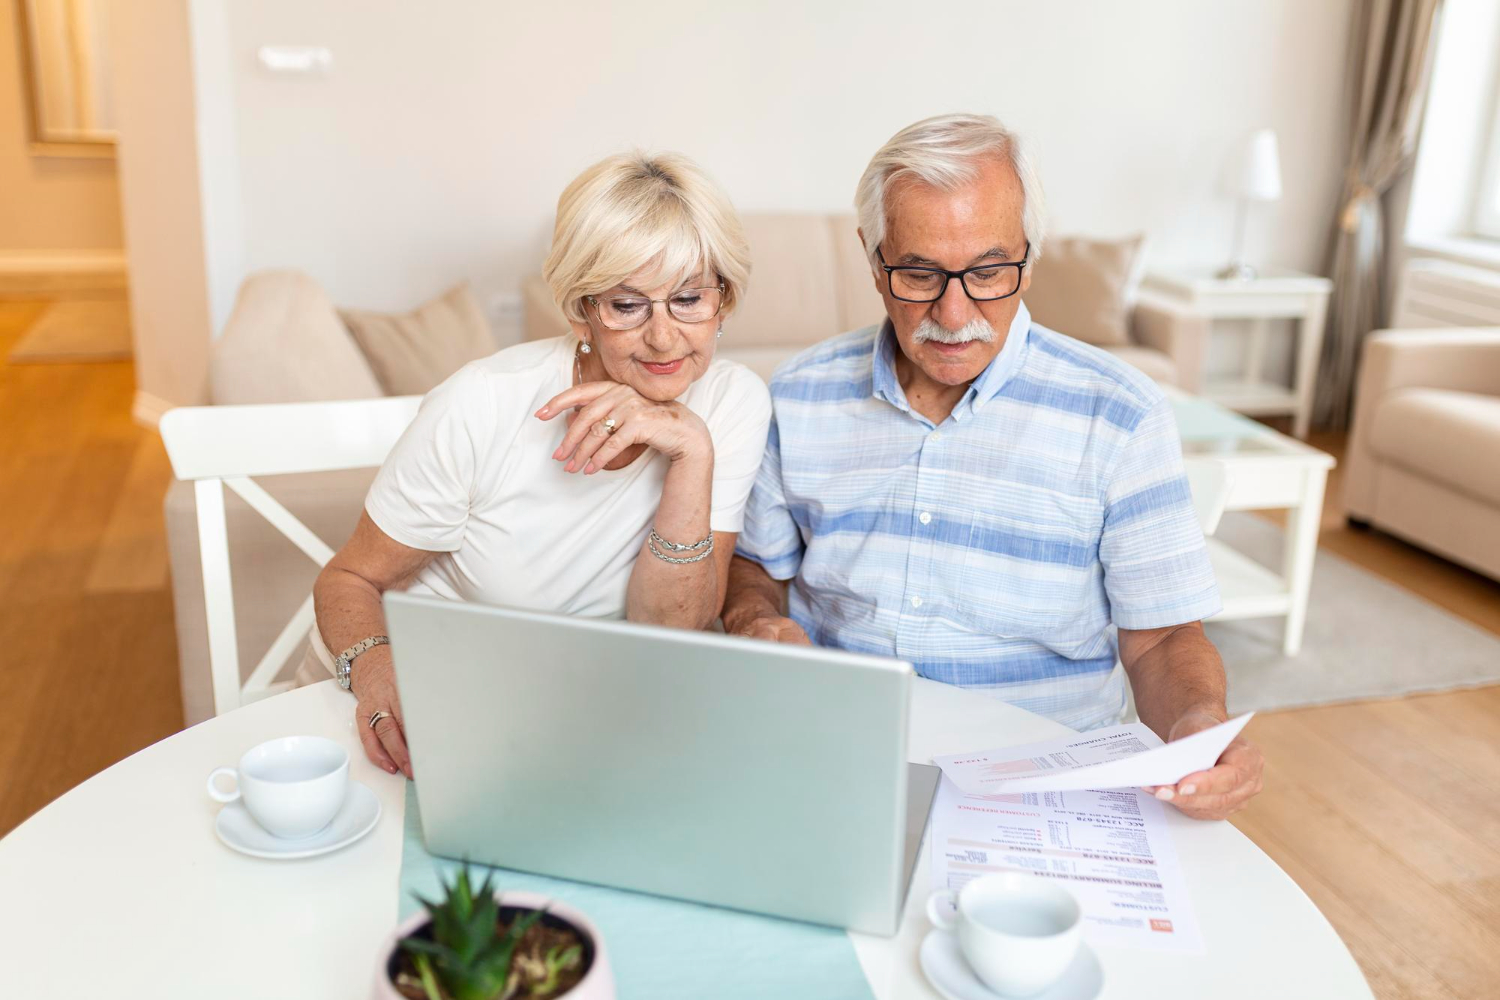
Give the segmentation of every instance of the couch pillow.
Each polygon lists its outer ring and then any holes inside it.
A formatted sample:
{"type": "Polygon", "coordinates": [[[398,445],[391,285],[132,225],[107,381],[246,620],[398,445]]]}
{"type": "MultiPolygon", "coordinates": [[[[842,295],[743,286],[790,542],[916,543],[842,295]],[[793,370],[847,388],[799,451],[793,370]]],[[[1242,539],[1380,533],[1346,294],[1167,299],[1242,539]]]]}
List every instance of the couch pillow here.
{"type": "Polygon", "coordinates": [[[297,271],[281,270],[255,273],[244,280],[234,308],[220,336],[214,340],[210,352],[210,398],[214,404],[252,404],[376,398],[382,395],[381,387],[322,288],[310,277],[297,271]]]}
{"type": "Polygon", "coordinates": [[[409,313],[401,314],[342,309],[339,313],[387,395],[425,394],[468,362],[496,352],[497,345],[470,285],[466,281],[409,313]]]}
{"type": "Polygon", "coordinates": [[[1099,347],[1129,345],[1128,316],[1141,277],[1144,237],[1138,236],[1118,241],[1104,241],[1081,238],[1048,239],[1043,257],[1037,264],[1024,300],[1036,323],[1099,347]]]}

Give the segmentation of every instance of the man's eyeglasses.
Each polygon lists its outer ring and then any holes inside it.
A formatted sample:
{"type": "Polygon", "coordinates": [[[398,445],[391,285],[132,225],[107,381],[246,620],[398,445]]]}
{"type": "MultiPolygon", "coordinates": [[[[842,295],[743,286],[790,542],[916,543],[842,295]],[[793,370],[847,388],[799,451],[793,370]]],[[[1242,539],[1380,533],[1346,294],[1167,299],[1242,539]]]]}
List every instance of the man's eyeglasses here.
{"type": "Polygon", "coordinates": [[[957,271],[929,267],[900,265],[894,266],[885,264],[882,250],[877,245],[877,254],[883,270],[887,273],[892,296],[902,301],[926,303],[941,300],[951,280],[959,279],[966,294],[974,301],[992,301],[1010,297],[1019,291],[1022,272],[1029,260],[1029,241],[1022,259],[1014,262],[992,262],[957,271]]]}
{"type": "Polygon", "coordinates": [[[722,306],[724,289],[723,284],[713,287],[681,289],[665,299],[652,299],[641,295],[613,294],[585,297],[595,308],[601,322],[606,328],[617,331],[632,330],[646,323],[652,315],[655,303],[664,303],[670,315],[682,323],[693,324],[705,322],[717,316],[722,306]]]}

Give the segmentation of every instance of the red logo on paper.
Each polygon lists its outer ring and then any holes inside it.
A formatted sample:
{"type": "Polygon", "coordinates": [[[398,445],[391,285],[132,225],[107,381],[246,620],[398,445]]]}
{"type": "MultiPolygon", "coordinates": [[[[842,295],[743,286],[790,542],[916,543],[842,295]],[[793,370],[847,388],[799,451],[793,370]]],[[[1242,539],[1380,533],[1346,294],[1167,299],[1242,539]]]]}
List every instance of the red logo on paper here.
{"type": "Polygon", "coordinates": [[[1150,919],[1150,927],[1152,931],[1165,932],[1169,933],[1173,931],[1172,922],[1167,919],[1150,919]]]}

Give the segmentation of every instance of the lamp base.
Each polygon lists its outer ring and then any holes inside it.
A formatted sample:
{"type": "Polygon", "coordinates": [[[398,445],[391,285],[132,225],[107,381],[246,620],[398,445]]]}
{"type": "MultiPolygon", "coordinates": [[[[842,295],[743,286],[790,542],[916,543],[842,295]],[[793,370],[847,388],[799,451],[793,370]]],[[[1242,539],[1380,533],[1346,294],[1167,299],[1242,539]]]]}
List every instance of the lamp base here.
{"type": "Polygon", "coordinates": [[[1246,281],[1250,281],[1258,278],[1258,272],[1254,267],[1242,261],[1231,263],[1216,273],[1216,277],[1223,279],[1246,281]]]}

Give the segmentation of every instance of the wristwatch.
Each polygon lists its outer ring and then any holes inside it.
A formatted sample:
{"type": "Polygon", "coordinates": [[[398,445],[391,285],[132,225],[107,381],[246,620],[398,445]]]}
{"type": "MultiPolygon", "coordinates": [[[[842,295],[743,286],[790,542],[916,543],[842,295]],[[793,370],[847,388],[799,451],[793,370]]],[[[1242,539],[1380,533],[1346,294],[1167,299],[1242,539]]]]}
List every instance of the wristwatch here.
{"type": "Polygon", "coordinates": [[[351,689],[351,671],[352,661],[362,653],[375,646],[389,643],[389,637],[382,635],[375,635],[364,639],[340,653],[335,659],[335,668],[336,678],[340,686],[346,691],[351,689]]]}

